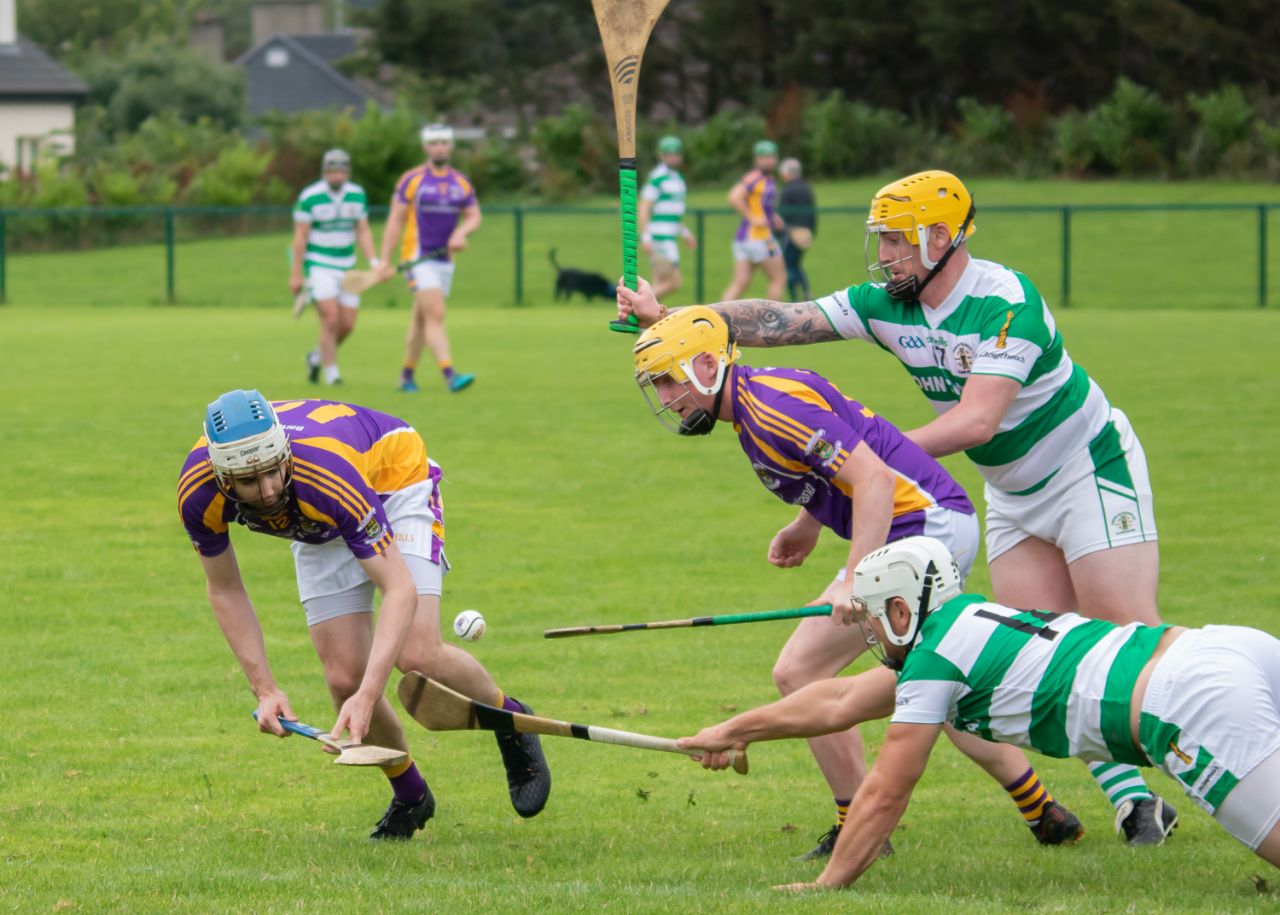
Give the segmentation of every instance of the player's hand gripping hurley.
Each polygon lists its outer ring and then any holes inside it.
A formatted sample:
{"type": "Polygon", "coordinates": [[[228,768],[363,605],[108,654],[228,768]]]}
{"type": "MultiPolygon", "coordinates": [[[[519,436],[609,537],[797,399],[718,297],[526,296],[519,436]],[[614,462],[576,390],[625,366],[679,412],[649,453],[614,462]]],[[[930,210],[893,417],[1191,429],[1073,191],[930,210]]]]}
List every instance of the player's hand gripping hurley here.
{"type": "MultiPolygon", "coordinates": [[[[622,229],[622,252],[624,285],[631,290],[637,290],[637,182],[635,125],[636,101],[642,56],[653,27],[670,0],[592,0],[610,74],[619,152],[619,168],[622,229]]],[[[628,333],[639,333],[637,318],[632,314],[625,320],[613,320],[609,325],[611,330],[628,333]]]]}
{"type": "MultiPolygon", "coordinates": [[[[336,740],[329,734],[315,727],[281,717],[277,720],[286,731],[304,736],[320,742],[338,754],[334,764],[353,766],[378,766],[383,767],[397,765],[404,762],[408,757],[407,752],[399,750],[364,744],[348,740],[336,740]]],[[[253,713],[254,720],[259,719],[256,709],[253,713]]]]}
{"type": "MultiPolygon", "coordinates": [[[[463,730],[487,730],[502,733],[522,733],[549,736],[564,736],[627,747],[675,753],[698,759],[701,753],[679,747],[675,740],[608,728],[576,724],[497,708],[471,699],[415,671],[409,671],[400,682],[396,690],[403,707],[420,724],[432,731],[463,730]]],[[[748,768],[747,753],[729,750],[728,755],[730,765],[740,774],[747,774],[748,768]]]]}

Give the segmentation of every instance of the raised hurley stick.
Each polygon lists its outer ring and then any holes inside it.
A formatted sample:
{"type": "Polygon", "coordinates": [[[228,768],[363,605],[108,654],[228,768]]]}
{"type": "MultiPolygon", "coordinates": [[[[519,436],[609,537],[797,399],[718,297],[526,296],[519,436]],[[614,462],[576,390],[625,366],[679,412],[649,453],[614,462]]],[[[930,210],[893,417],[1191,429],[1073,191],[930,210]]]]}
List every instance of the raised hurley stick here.
{"type": "MultiPolygon", "coordinates": [[[[338,753],[335,764],[351,766],[393,766],[404,762],[409,756],[405,751],[364,744],[349,740],[335,740],[327,733],[317,728],[281,717],[277,719],[285,730],[318,741],[338,753]]],[[[253,713],[254,720],[259,720],[256,709],[253,713]]]]}
{"type": "MultiPolygon", "coordinates": [[[[619,153],[623,277],[626,288],[637,289],[637,181],[635,119],[638,84],[642,57],[653,27],[670,0],[592,0],[610,74],[619,153]]],[[[639,333],[638,320],[632,315],[626,320],[614,320],[609,323],[610,330],[628,333],[639,333]]]]}
{"type": "Polygon", "coordinates": [[[544,638],[561,638],[575,636],[635,631],[721,625],[824,616],[829,616],[833,610],[830,604],[757,612],[729,614],[674,620],[639,623],[559,628],[544,631],[544,638]]]}
{"type": "MultiPolygon", "coordinates": [[[[396,690],[403,707],[418,723],[432,731],[467,730],[486,730],[501,733],[519,733],[570,737],[620,746],[681,754],[696,759],[701,757],[701,753],[679,747],[675,740],[596,726],[574,724],[544,717],[509,711],[475,701],[415,671],[409,671],[400,682],[396,690]]],[[[728,751],[730,764],[740,775],[748,772],[748,761],[745,752],[728,751]]]]}

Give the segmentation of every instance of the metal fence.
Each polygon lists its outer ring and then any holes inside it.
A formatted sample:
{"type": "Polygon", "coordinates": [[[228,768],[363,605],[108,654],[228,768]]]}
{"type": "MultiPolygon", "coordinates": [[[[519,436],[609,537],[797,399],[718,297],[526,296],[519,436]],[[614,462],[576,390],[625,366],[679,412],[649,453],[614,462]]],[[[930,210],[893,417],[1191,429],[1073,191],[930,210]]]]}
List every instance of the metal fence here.
{"type": "MultiPolygon", "coordinates": [[[[1007,263],[1037,280],[1043,293],[1063,304],[1220,307],[1223,302],[1267,306],[1270,264],[1280,253],[1269,251],[1269,220],[1280,203],[1173,203],[1157,204],[990,205],[982,207],[972,247],[976,255],[1007,263]]],[[[286,272],[290,207],[253,207],[112,207],[0,210],[0,302],[10,301],[10,277],[23,274],[19,285],[47,298],[77,297],[89,302],[113,303],[101,280],[134,283],[155,303],[250,304],[276,300],[275,285],[286,272]],[[71,251],[84,252],[88,259],[46,261],[71,251]],[[273,278],[270,297],[261,291],[264,276],[273,278]],[[103,253],[129,249],[126,261],[103,253]],[[137,245],[158,249],[137,254],[137,245]]],[[[521,306],[546,300],[555,283],[551,260],[615,277],[620,269],[617,209],[607,207],[539,206],[485,206],[483,229],[473,237],[473,249],[484,254],[459,265],[471,295],[485,301],[521,306]],[[474,270],[474,263],[509,264],[508,271],[474,270]]],[[[862,244],[865,207],[819,207],[819,238],[806,258],[815,294],[865,279],[862,244]]],[[[739,214],[724,208],[690,208],[685,221],[699,244],[685,255],[683,299],[701,302],[714,298],[730,272],[728,245],[739,214]]],[[[385,219],[386,207],[374,207],[371,220],[385,219]]]]}

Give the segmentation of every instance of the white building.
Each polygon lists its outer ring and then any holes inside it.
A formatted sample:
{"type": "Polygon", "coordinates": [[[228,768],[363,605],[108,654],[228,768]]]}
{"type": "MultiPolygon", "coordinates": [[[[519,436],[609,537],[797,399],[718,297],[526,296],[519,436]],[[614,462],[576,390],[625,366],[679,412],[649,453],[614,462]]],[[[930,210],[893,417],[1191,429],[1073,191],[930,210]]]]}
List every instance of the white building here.
{"type": "Polygon", "coordinates": [[[36,46],[16,33],[15,0],[0,0],[0,175],[7,176],[30,171],[41,155],[70,153],[74,145],[74,114],[76,105],[83,101],[87,93],[85,85],[36,46]]]}

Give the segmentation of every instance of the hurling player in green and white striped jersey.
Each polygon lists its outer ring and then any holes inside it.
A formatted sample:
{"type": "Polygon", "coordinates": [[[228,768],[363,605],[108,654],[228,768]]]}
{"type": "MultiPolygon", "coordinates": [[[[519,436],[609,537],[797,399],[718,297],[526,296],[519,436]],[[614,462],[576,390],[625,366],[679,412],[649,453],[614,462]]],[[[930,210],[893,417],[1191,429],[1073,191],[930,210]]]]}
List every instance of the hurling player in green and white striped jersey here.
{"type": "MultiPolygon", "coordinates": [[[[1045,301],[1029,278],[1007,267],[970,256],[966,240],[975,232],[973,199],[960,180],[947,172],[928,170],[886,185],[873,198],[867,223],[866,252],[872,280],[814,301],[786,304],[764,300],[739,300],[711,306],[726,318],[739,346],[771,346],[857,339],[872,342],[896,357],[939,415],[934,420],[905,434],[935,457],[964,451],[985,478],[987,556],[995,599],[1012,606],[1031,606],[1117,622],[1159,623],[1156,601],[1158,555],[1151,488],[1144,451],[1125,415],[1112,406],[1101,389],[1069,356],[1045,301]]],[[[1177,822],[1172,806],[1162,804],[1163,820],[1153,815],[1158,803],[1134,767],[1097,762],[1089,769],[1117,810],[1117,828],[1131,845],[1159,845],[1177,822]]],[[[641,283],[640,293],[619,289],[620,315],[635,311],[643,327],[666,313],[641,283]]]]}
{"type": "Polygon", "coordinates": [[[662,296],[676,292],[681,286],[679,239],[683,238],[691,250],[697,246],[696,238],[682,222],[686,207],[687,188],[679,169],[683,162],[683,147],[679,136],[665,136],[659,141],[658,151],[661,162],[650,173],[640,193],[637,222],[643,248],[651,257],[655,295],[662,296]]]}
{"type": "MultiPolygon", "coordinates": [[[[940,540],[919,536],[899,540],[865,556],[855,570],[848,623],[858,622],[888,668],[898,672],[893,716],[877,760],[857,793],[829,863],[814,884],[792,884],[784,889],[848,886],[867,869],[902,816],[944,723],[994,742],[1007,743],[1048,755],[1157,767],[1176,780],[1190,798],[1258,856],[1280,868],[1280,640],[1258,629],[1212,625],[1200,629],[1091,620],[1074,613],[1013,609],[974,594],[962,594],[957,564],[940,540]]],[[[726,768],[728,748],[741,751],[756,740],[811,736],[846,728],[884,710],[870,707],[856,680],[885,673],[869,671],[859,676],[818,681],[771,705],[757,708],[678,742],[682,747],[704,751],[700,761],[706,768],[726,768]]]]}
{"type": "Polygon", "coordinates": [[[322,368],[327,384],[341,384],[341,378],[336,359],[337,348],[354,330],[360,297],[343,291],[341,284],[343,274],[356,265],[355,245],[358,239],[362,252],[372,269],[380,267],[368,222],[367,199],[363,188],[350,182],[351,158],[342,149],[330,149],[323,155],[322,166],[323,177],[302,190],[294,206],[293,215],[295,226],[292,248],[291,291],[296,295],[306,286],[321,321],[317,348],[307,354],[309,381],[317,384],[322,368]]]}

